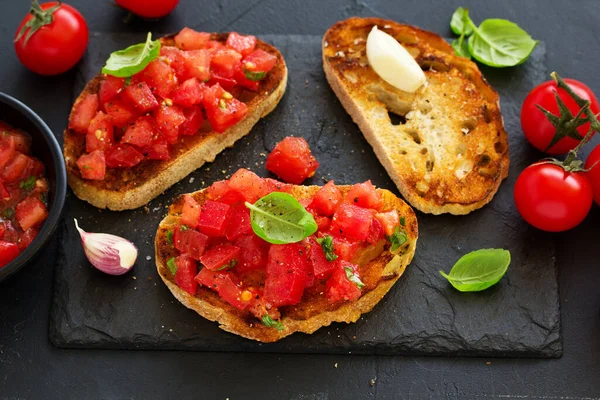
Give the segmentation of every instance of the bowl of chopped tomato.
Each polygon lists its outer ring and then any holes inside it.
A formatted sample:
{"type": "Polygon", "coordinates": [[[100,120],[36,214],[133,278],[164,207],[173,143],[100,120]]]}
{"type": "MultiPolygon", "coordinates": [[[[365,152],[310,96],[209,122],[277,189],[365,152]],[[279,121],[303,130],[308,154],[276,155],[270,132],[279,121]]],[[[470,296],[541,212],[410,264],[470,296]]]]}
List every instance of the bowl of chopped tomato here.
{"type": "Polygon", "coordinates": [[[44,246],[56,228],[60,219],[66,195],[66,171],[61,149],[53,133],[42,119],[21,101],[0,92],[0,281],[5,279],[29,263],[44,246]]]}

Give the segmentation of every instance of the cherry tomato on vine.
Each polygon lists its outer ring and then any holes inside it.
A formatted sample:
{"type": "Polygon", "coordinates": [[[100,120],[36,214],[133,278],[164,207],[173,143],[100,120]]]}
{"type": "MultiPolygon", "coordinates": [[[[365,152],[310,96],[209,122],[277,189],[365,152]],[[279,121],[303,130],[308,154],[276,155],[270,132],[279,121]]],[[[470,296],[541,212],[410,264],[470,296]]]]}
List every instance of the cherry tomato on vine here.
{"type": "Polygon", "coordinates": [[[64,3],[52,2],[45,3],[40,6],[37,0],[33,0],[30,12],[24,17],[17,30],[14,42],[16,54],[22,63],[33,72],[43,75],[56,75],[65,72],[73,67],[82,58],[88,43],[88,29],[86,21],[80,13],[73,7],[64,3]]]}
{"type": "MultiPolygon", "coordinates": [[[[570,137],[563,138],[546,151],[556,133],[556,129],[536,105],[539,105],[558,117],[560,115],[558,105],[555,96],[556,91],[574,117],[581,108],[563,89],[558,89],[555,81],[551,80],[543,83],[532,89],[524,101],[521,111],[521,123],[523,132],[530,143],[538,149],[549,154],[564,154],[576,147],[580,140],[570,137]]],[[[600,106],[596,97],[589,87],[575,79],[564,79],[577,95],[591,102],[590,109],[595,115],[600,111],[600,106]]],[[[589,122],[576,129],[583,138],[589,130],[589,122]]]]}
{"type": "Polygon", "coordinates": [[[141,17],[151,19],[164,17],[170,13],[178,4],[180,0],[115,0],[118,5],[141,17]]]}
{"type": "Polygon", "coordinates": [[[523,170],[516,182],[514,192],[515,204],[522,217],[530,224],[539,229],[552,232],[559,232],[573,228],[583,221],[589,212],[593,201],[592,186],[585,172],[568,172],[561,166],[548,162],[541,162],[531,165],[523,170]]]}
{"type": "Polygon", "coordinates": [[[592,186],[593,192],[594,200],[600,207],[600,145],[597,145],[590,154],[587,159],[585,164],[585,168],[589,170],[587,174],[592,186]]]}

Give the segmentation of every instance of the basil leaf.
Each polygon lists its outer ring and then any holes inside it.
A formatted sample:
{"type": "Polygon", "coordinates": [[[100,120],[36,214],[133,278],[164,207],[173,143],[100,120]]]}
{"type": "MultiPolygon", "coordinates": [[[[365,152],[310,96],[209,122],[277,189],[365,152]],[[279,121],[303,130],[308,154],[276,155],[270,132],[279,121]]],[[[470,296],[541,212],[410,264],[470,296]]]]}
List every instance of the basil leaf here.
{"type": "Polygon", "coordinates": [[[262,322],[265,326],[274,328],[278,330],[278,331],[282,331],[284,328],[283,324],[279,321],[277,321],[273,319],[267,314],[262,317],[262,322]]]}
{"type": "Polygon", "coordinates": [[[251,223],[254,233],[269,243],[278,244],[285,244],[298,242],[315,233],[318,227],[313,217],[294,197],[289,194],[280,192],[273,192],[258,200],[254,205],[247,202],[245,204],[251,211],[251,223]]]}
{"type": "Polygon", "coordinates": [[[406,220],[404,216],[400,217],[400,224],[403,226],[405,226],[406,222],[406,220]]]}
{"type": "Polygon", "coordinates": [[[503,19],[486,19],[478,28],[471,22],[474,32],[472,36],[468,39],[468,49],[472,56],[478,61],[486,65],[494,67],[508,67],[517,65],[525,62],[539,42],[532,39],[530,35],[514,23],[503,19]]]}
{"type": "Polygon", "coordinates": [[[172,247],[173,245],[173,234],[174,234],[172,230],[168,230],[170,231],[167,231],[166,236],[167,240],[172,247]]]}
{"type": "Polygon", "coordinates": [[[320,244],[325,254],[326,260],[330,262],[334,261],[339,257],[334,253],[333,240],[333,239],[331,235],[327,235],[323,238],[317,238],[316,240],[318,244],[320,244]]]}
{"type": "Polygon", "coordinates": [[[266,72],[264,71],[256,71],[256,72],[245,69],[244,68],[244,72],[246,79],[253,81],[257,81],[262,79],[266,76],[266,72]]]}
{"type": "Polygon", "coordinates": [[[509,251],[502,249],[482,249],[476,251],[470,252],[459,259],[448,274],[442,271],[439,273],[443,276],[450,282],[453,287],[462,292],[467,292],[480,291],[486,289],[495,284],[505,275],[511,260],[511,256],[509,251]]]}
{"type": "Polygon", "coordinates": [[[406,234],[404,230],[399,230],[401,229],[397,226],[395,229],[394,233],[390,236],[389,235],[388,239],[391,245],[390,248],[390,252],[393,252],[399,249],[408,239],[406,234]]]}
{"type": "Polygon", "coordinates": [[[118,77],[129,77],[143,70],[148,64],[159,56],[161,44],[159,40],[151,41],[151,33],[149,32],[145,43],[133,45],[123,50],[112,52],[103,69],[102,67],[102,73],[118,77]]]}
{"type": "Polygon", "coordinates": [[[21,181],[19,185],[20,188],[23,189],[28,192],[32,190],[35,186],[36,181],[36,177],[35,176],[31,176],[25,180],[21,181]]]}
{"type": "Polygon", "coordinates": [[[345,272],[348,279],[353,283],[360,289],[361,289],[365,286],[363,282],[360,279],[354,272],[351,267],[344,267],[345,272]]]}
{"type": "Polygon", "coordinates": [[[175,275],[177,271],[177,266],[175,261],[175,257],[171,257],[167,262],[167,266],[170,271],[173,275],[175,275]]]}
{"type": "Polygon", "coordinates": [[[468,8],[458,7],[453,14],[451,18],[450,27],[454,34],[459,35],[464,35],[468,36],[473,33],[473,29],[471,25],[463,21],[469,20],[468,13],[468,8]]]}

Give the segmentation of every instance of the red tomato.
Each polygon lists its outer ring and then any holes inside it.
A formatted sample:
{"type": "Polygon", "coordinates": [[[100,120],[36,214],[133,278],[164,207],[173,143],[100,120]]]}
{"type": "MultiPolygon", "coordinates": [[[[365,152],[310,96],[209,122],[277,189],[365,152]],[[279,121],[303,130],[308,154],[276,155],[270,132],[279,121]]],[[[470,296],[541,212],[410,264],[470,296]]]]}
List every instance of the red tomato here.
{"type": "Polygon", "coordinates": [[[89,154],[85,154],[80,157],[77,162],[82,178],[87,179],[102,180],[105,178],[106,170],[105,156],[103,151],[98,150],[89,154]]]}
{"type": "Polygon", "coordinates": [[[199,82],[197,78],[190,78],[184,82],[173,92],[172,97],[173,102],[182,106],[186,107],[190,107],[202,103],[203,97],[203,93],[207,86],[200,82],[199,82]]]}
{"type": "Polygon", "coordinates": [[[593,192],[593,196],[596,204],[600,205],[600,144],[594,148],[594,149],[590,154],[587,159],[585,164],[585,168],[588,169],[587,175],[592,185],[593,192]]]}
{"type": "Polygon", "coordinates": [[[262,268],[266,266],[270,244],[268,243],[251,232],[250,234],[239,237],[234,241],[234,245],[241,249],[240,256],[240,262],[236,267],[236,271],[241,273],[262,268]]]}
{"type": "Polygon", "coordinates": [[[181,61],[180,64],[176,64],[174,67],[177,73],[177,77],[182,81],[196,77],[199,81],[203,82],[207,81],[211,76],[210,65],[211,56],[209,50],[192,50],[179,53],[181,61]]]}
{"type": "Polygon", "coordinates": [[[198,230],[210,236],[224,236],[230,216],[231,208],[229,205],[223,203],[211,201],[206,201],[203,205],[198,221],[198,230]]]}
{"type": "Polygon", "coordinates": [[[179,128],[186,120],[186,118],[181,107],[176,105],[169,106],[165,105],[157,109],[154,114],[157,127],[169,143],[173,144],[177,142],[179,134],[179,128]]]}
{"type": "Polygon", "coordinates": [[[252,228],[250,218],[250,210],[243,204],[239,204],[231,208],[231,212],[228,223],[225,233],[227,240],[233,241],[241,236],[252,233],[252,228]]]}
{"type": "Polygon", "coordinates": [[[127,144],[120,144],[111,147],[106,151],[105,158],[106,166],[110,168],[130,168],[140,163],[144,159],[144,155],[134,146],[127,144]]]}
{"type": "Polygon", "coordinates": [[[260,198],[269,193],[269,189],[268,186],[263,179],[251,171],[241,168],[232,175],[228,182],[228,186],[242,195],[247,202],[254,203],[260,198]]]}
{"type": "Polygon", "coordinates": [[[0,122],[0,129],[5,137],[12,137],[14,140],[15,150],[19,151],[25,154],[30,154],[32,140],[30,135],[20,130],[11,127],[7,125],[0,122]]]}
{"type": "Polygon", "coordinates": [[[210,186],[207,190],[207,194],[209,199],[230,205],[234,205],[239,203],[245,201],[244,197],[241,193],[236,190],[232,189],[226,181],[217,181],[210,186]]]}
{"type": "Polygon", "coordinates": [[[135,121],[138,115],[133,108],[120,98],[122,96],[116,96],[108,102],[104,104],[104,108],[107,114],[108,118],[112,124],[118,127],[124,127],[129,124],[135,121]]]}
{"type": "Polygon", "coordinates": [[[118,5],[135,14],[143,18],[154,19],[164,17],[173,11],[178,4],[180,0],[114,0],[118,5]]]}
{"type": "Polygon", "coordinates": [[[368,236],[367,235],[366,242],[372,244],[376,244],[380,239],[381,241],[384,237],[384,229],[381,223],[377,218],[373,218],[371,221],[371,225],[368,236]]]}
{"type": "Polygon", "coordinates": [[[309,237],[307,241],[309,245],[309,257],[314,277],[319,280],[328,278],[333,272],[338,264],[337,260],[333,261],[328,261],[323,250],[321,245],[317,243],[313,237],[309,237]]]}
{"type": "Polygon", "coordinates": [[[149,63],[147,67],[140,73],[144,82],[146,82],[149,87],[154,94],[163,98],[168,98],[177,87],[178,81],[174,71],[167,64],[159,58],[149,63]]]}
{"type": "Polygon", "coordinates": [[[229,48],[222,48],[217,50],[212,54],[210,66],[214,73],[220,76],[227,78],[233,78],[234,66],[240,62],[242,58],[241,54],[234,50],[229,48]]]}
{"type": "Polygon", "coordinates": [[[328,301],[332,303],[336,303],[344,301],[348,301],[356,299],[361,296],[362,292],[354,282],[351,282],[347,276],[345,268],[349,268],[358,278],[358,267],[355,265],[345,261],[341,261],[339,265],[335,270],[331,278],[327,280],[325,290],[328,301]]]}
{"type": "Polygon", "coordinates": [[[0,268],[4,267],[11,261],[19,255],[19,249],[17,244],[0,240],[0,268]]]}
{"type": "MultiPolygon", "coordinates": [[[[9,200],[11,196],[10,197],[10,192],[6,189],[5,185],[0,180],[0,199],[5,200],[9,200]]],[[[1,238],[5,228],[3,223],[0,222],[0,228],[2,232],[2,234],[0,234],[0,238],[1,238]]]]}
{"type": "Polygon", "coordinates": [[[155,138],[158,134],[158,132],[154,124],[154,119],[148,114],[137,119],[133,125],[128,126],[126,131],[121,141],[123,143],[128,143],[140,147],[150,146],[155,138]]]}
{"type": "Polygon", "coordinates": [[[87,133],[88,127],[92,119],[96,114],[99,108],[99,102],[96,94],[89,94],[75,105],[69,121],[69,128],[83,134],[87,133]]]}
{"type": "Polygon", "coordinates": [[[331,229],[336,235],[340,235],[356,239],[361,241],[365,241],[369,233],[371,225],[371,221],[373,218],[373,214],[368,210],[364,208],[345,203],[343,203],[333,216],[331,229]]]}
{"type": "Polygon", "coordinates": [[[204,49],[210,39],[210,34],[205,32],[199,32],[189,28],[185,27],[174,37],[177,47],[183,50],[195,50],[204,49]]]}
{"type": "Polygon", "coordinates": [[[215,271],[219,271],[232,268],[236,266],[238,262],[240,254],[240,248],[229,243],[224,243],[209,249],[200,259],[201,263],[208,269],[215,271]]]}
{"type": "Polygon", "coordinates": [[[394,209],[387,212],[377,213],[375,214],[375,218],[382,224],[383,228],[385,234],[389,236],[393,234],[397,226],[399,226],[400,222],[399,216],[397,210],[394,209]]]}
{"type": "Polygon", "coordinates": [[[226,46],[230,48],[235,50],[243,56],[246,56],[253,52],[255,48],[257,40],[255,36],[249,35],[241,35],[235,32],[231,32],[228,37],[226,42],[226,46]]]}
{"type": "Polygon", "coordinates": [[[133,83],[127,86],[123,92],[124,98],[134,106],[138,112],[143,113],[153,110],[159,107],[159,104],[148,85],[144,82],[136,82],[138,83],[133,83]]]}
{"type": "Polygon", "coordinates": [[[26,177],[27,170],[29,169],[32,163],[32,159],[24,154],[17,152],[16,154],[8,164],[7,163],[0,173],[0,179],[5,183],[11,183],[16,182],[26,177]]]}
{"type": "Polygon", "coordinates": [[[105,150],[112,146],[114,142],[113,129],[113,125],[111,119],[106,114],[101,111],[99,111],[90,122],[88,127],[88,131],[86,137],[86,151],[90,153],[96,150],[105,150]]]}
{"type": "Polygon", "coordinates": [[[185,117],[185,121],[180,125],[179,130],[179,134],[185,136],[190,136],[195,134],[199,131],[202,126],[204,119],[202,111],[199,107],[195,106],[196,107],[185,108],[183,111],[185,117]]]}
{"type": "Polygon", "coordinates": [[[15,35],[15,47],[16,53],[21,62],[33,72],[43,75],[56,75],[65,72],[73,67],[82,58],[88,43],[88,29],[85,19],[76,9],[69,5],[55,2],[49,2],[41,5],[33,4],[32,9],[37,9],[36,14],[28,13],[24,18],[19,26],[15,35]],[[32,24],[34,19],[41,23],[43,18],[47,18],[52,21],[35,31],[31,31],[27,24],[32,24]],[[38,16],[44,13],[45,17],[38,16]]]}
{"type": "Polygon", "coordinates": [[[252,73],[269,72],[275,65],[277,61],[277,57],[261,49],[257,49],[243,59],[242,63],[244,70],[252,73]]]}
{"type": "Polygon", "coordinates": [[[24,232],[22,237],[21,238],[18,243],[18,246],[20,251],[24,251],[26,247],[28,247],[35,238],[39,232],[39,228],[30,228],[24,232]]]}
{"type": "Polygon", "coordinates": [[[334,181],[329,181],[315,194],[309,206],[321,215],[332,216],[343,201],[343,197],[341,191],[335,186],[334,181]]]}
{"type": "Polygon", "coordinates": [[[38,198],[30,196],[18,203],[15,212],[16,219],[24,232],[30,228],[39,226],[46,220],[48,213],[46,206],[38,198]]]}
{"type": "Polygon", "coordinates": [[[363,183],[354,184],[348,192],[345,199],[347,203],[353,204],[361,207],[374,209],[378,211],[384,203],[381,194],[375,189],[370,180],[363,183]]]}
{"type": "Polygon", "coordinates": [[[212,271],[207,268],[202,268],[195,278],[196,281],[202,285],[218,292],[220,297],[235,307],[243,310],[249,305],[249,301],[244,301],[243,297],[243,292],[239,286],[234,281],[230,273],[212,271]]]}
{"type": "Polygon", "coordinates": [[[184,194],[184,203],[182,209],[181,224],[185,225],[190,228],[195,229],[197,226],[201,211],[200,205],[198,203],[190,194],[184,194]]]}
{"type": "Polygon", "coordinates": [[[208,245],[209,239],[207,236],[193,229],[188,228],[184,226],[177,226],[173,233],[173,246],[182,253],[188,254],[191,257],[196,260],[200,260],[200,258],[205,252],[208,245]]]}
{"type": "Polygon", "coordinates": [[[566,172],[561,166],[544,162],[534,164],[528,167],[521,173],[516,182],[514,191],[515,203],[520,214],[528,223],[539,229],[552,232],[558,232],[570,229],[581,223],[588,213],[591,207],[593,199],[592,185],[584,172],[566,172]]]}
{"type": "Polygon", "coordinates": [[[305,179],[313,176],[319,164],[312,154],[308,144],[304,138],[292,137],[286,137],[276,145],[268,157],[265,165],[266,169],[280,177],[283,181],[294,184],[301,184],[305,179]]]}
{"type": "Polygon", "coordinates": [[[13,137],[8,135],[0,135],[0,168],[7,164],[12,158],[15,152],[15,142],[13,137]]]}
{"type": "Polygon", "coordinates": [[[222,133],[230,127],[238,122],[245,117],[248,111],[246,104],[233,97],[230,93],[223,90],[219,84],[215,84],[207,89],[204,94],[203,102],[208,119],[213,129],[217,132],[222,133]]]}
{"type": "Polygon", "coordinates": [[[260,79],[252,80],[247,78],[241,63],[237,63],[234,67],[233,79],[236,84],[241,86],[252,91],[258,91],[260,84],[260,79]]]}
{"type": "Polygon", "coordinates": [[[175,281],[178,286],[191,295],[195,295],[197,287],[197,283],[195,279],[194,279],[197,273],[197,267],[196,263],[188,254],[182,254],[174,259],[177,267],[175,277],[175,281]]]}
{"type": "Polygon", "coordinates": [[[233,77],[229,78],[213,73],[207,83],[208,86],[213,86],[217,84],[218,84],[226,91],[231,91],[236,87],[237,83],[237,82],[233,77]]]}
{"type": "Polygon", "coordinates": [[[361,246],[361,242],[349,239],[334,235],[333,238],[333,246],[335,254],[339,256],[339,258],[346,261],[351,262],[353,261],[355,255],[361,246]]]}
{"type": "Polygon", "coordinates": [[[100,84],[98,93],[100,104],[104,105],[108,101],[114,97],[123,89],[124,83],[124,78],[115,77],[110,75],[106,75],[104,79],[100,84]]]}
{"type": "Polygon", "coordinates": [[[170,160],[170,153],[169,144],[163,139],[159,139],[155,141],[150,145],[142,149],[143,154],[145,154],[148,159],[155,160],[170,160]]]}
{"type": "Polygon", "coordinates": [[[276,307],[287,305],[294,305],[300,302],[306,283],[308,268],[307,250],[301,245],[296,243],[291,244],[277,245],[271,245],[268,255],[268,260],[266,268],[266,277],[264,289],[264,297],[266,302],[276,307]]]}
{"type": "MultiPolygon", "coordinates": [[[[555,115],[559,116],[559,111],[555,96],[556,92],[574,116],[581,109],[570,96],[562,89],[557,89],[557,84],[553,81],[547,81],[537,86],[529,93],[524,102],[521,111],[521,123],[523,131],[526,137],[530,142],[536,148],[549,154],[563,154],[575,148],[580,140],[568,137],[562,139],[548,150],[545,149],[551,142],[556,130],[543,113],[538,109],[536,105],[541,106],[555,115]]],[[[590,109],[595,115],[600,111],[600,106],[596,97],[589,87],[578,81],[571,79],[564,79],[575,92],[577,94],[585,100],[591,100],[590,109]]],[[[588,122],[577,129],[580,135],[584,137],[590,128],[588,122]]]]}

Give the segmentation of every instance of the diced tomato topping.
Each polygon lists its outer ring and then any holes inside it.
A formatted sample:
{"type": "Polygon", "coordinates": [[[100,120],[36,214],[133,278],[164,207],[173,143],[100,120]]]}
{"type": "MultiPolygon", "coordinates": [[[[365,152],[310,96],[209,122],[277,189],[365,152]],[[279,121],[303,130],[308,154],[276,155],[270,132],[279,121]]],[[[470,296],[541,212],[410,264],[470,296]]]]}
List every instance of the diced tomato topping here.
{"type": "Polygon", "coordinates": [[[230,241],[233,241],[241,236],[252,233],[252,228],[250,218],[250,211],[245,205],[240,203],[232,208],[227,227],[225,233],[226,238],[230,241]]]}
{"type": "Polygon", "coordinates": [[[0,222],[0,240],[3,239],[5,231],[6,231],[6,223],[4,222],[0,222]]]}
{"type": "Polygon", "coordinates": [[[107,167],[112,168],[130,168],[140,163],[144,158],[144,156],[140,150],[133,146],[128,144],[118,144],[108,149],[105,153],[105,162],[107,167]]]}
{"type": "Polygon", "coordinates": [[[80,157],[77,162],[81,174],[83,179],[102,180],[105,178],[106,168],[104,152],[99,150],[97,150],[89,154],[85,154],[80,157]]]}
{"type": "Polygon", "coordinates": [[[219,84],[215,84],[205,91],[203,102],[209,122],[215,131],[221,133],[245,117],[248,111],[246,104],[233,97],[230,93],[223,90],[219,84]]]}
{"type": "Polygon", "coordinates": [[[19,255],[19,249],[16,243],[7,242],[7,241],[0,240],[0,268],[5,266],[15,258],[19,255]]]}
{"type": "Polygon", "coordinates": [[[26,178],[27,172],[30,167],[32,162],[31,158],[21,153],[17,152],[15,156],[5,165],[3,169],[0,173],[0,179],[5,183],[11,183],[16,182],[22,179],[26,178]]]}
{"type": "Polygon", "coordinates": [[[183,81],[180,77],[183,67],[183,52],[174,46],[161,46],[160,55],[165,62],[174,70],[179,81],[181,82],[183,81]]]}
{"type": "Polygon", "coordinates": [[[88,94],[79,102],[75,105],[69,121],[69,128],[75,130],[76,132],[84,134],[88,132],[88,127],[92,119],[97,113],[99,106],[98,98],[96,94],[88,94]]]}
{"type": "Polygon", "coordinates": [[[296,184],[301,184],[305,179],[313,176],[319,164],[312,154],[308,144],[304,138],[292,137],[287,137],[280,141],[275,147],[268,157],[265,165],[267,170],[273,172],[286,182],[296,184]]]}
{"type": "Polygon", "coordinates": [[[200,129],[204,121],[204,117],[200,108],[195,106],[196,107],[185,108],[183,111],[185,117],[185,121],[180,125],[179,130],[179,134],[185,136],[193,135],[197,133],[200,129]]]}
{"type": "Polygon", "coordinates": [[[215,291],[218,291],[217,283],[220,277],[225,275],[225,272],[212,271],[206,268],[201,268],[199,272],[195,278],[196,282],[202,285],[215,291]]]}
{"type": "Polygon", "coordinates": [[[43,175],[45,168],[43,163],[37,159],[33,158],[30,158],[30,162],[27,168],[25,175],[29,177],[32,176],[36,177],[40,177],[43,175]]]}
{"type": "Polygon", "coordinates": [[[175,42],[178,48],[184,50],[188,50],[203,49],[211,38],[209,33],[195,31],[195,30],[185,27],[174,37],[175,42]]]}
{"type": "Polygon", "coordinates": [[[32,140],[30,135],[20,130],[11,127],[7,130],[2,131],[2,136],[13,137],[15,150],[21,152],[25,154],[30,154],[31,150],[31,146],[32,140]]]}
{"type": "Polygon", "coordinates": [[[141,72],[143,81],[146,82],[153,93],[163,98],[169,98],[171,94],[178,86],[178,81],[174,71],[167,63],[159,58],[149,63],[147,67],[141,72]]]}
{"type": "Polygon", "coordinates": [[[181,52],[181,65],[178,65],[176,70],[178,78],[182,81],[192,78],[196,78],[201,82],[205,82],[210,78],[211,74],[210,66],[211,56],[210,52],[207,50],[192,50],[192,51],[181,52]]]}
{"type": "Polygon", "coordinates": [[[193,229],[188,228],[185,226],[178,226],[174,229],[173,236],[173,246],[182,253],[188,254],[191,257],[196,260],[200,260],[200,258],[205,252],[209,242],[209,238],[205,235],[193,229]]]}
{"type": "Polygon", "coordinates": [[[232,268],[238,264],[240,256],[240,248],[230,243],[224,243],[209,249],[200,259],[200,260],[205,267],[213,271],[219,271],[232,268]]]}
{"type": "Polygon", "coordinates": [[[110,75],[106,75],[104,79],[100,84],[98,93],[100,104],[104,107],[106,103],[115,97],[122,89],[124,85],[124,78],[115,77],[110,75]]]}
{"type": "Polygon", "coordinates": [[[377,218],[373,218],[371,221],[371,226],[368,235],[365,241],[372,244],[376,244],[380,239],[381,241],[384,237],[384,231],[383,227],[381,223],[377,218]]]}
{"type": "Polygon", "coordinates": [[[362,183],[354,184],[348,192],[345,199],[345,202],[366,208],[371,208],[379,211],[383,204],[383,199],[381,194],[375,189],[370,180],[362,183]]]}
{"type": "MultiPolygon", "coordinates": [[[[233,78],[237,84],[243,87],[252,91],[258,91],[260,84],[260,79],[254,79],[254,80],[246,78],[246,73],[242,67],[242,63],[239,63],[234,66],[233,78]]],[[[248,75],[252,77],[251,73],[248,75]]]]}
{"type": "Polygon", "coordinates": [[[133,83],[126,87],[123,93],[124,98],[134,106],[136,110],[142,114],[153,110],[159,107],[159,104],[157,100],[149,87],[145,82],[139,82],[133,83]]]}
{"type": "MultiPolygon", "coordinates": [[[[270,193],[276,191],[280,192],[291,193],[293,190],[294,186],[271,178],[264,178],[263,180],[266,185],[267,185],[268,189],[268,193],[270,193]]],[[[308,206],[309,202],[307,202],[306,205],[303,204],[304,207],[308,206]]],[[[302,200],[299,201],[302,203],[302,200]]]]}
{"type": "Polygon", "coordinates": [[[277,61],[277,57],[261,49],[256,49],[242,60],[242,65],[245,70],[252,72],[269,72],[275,65],[277,61]]]}
{"type": "Polygon", "coordinates": [[[31,243],[35,238],[39,232],[39,228],[29,228],[24,232],[21,238],[18,242],[18,246],[20,251],[24,251],[31,243]]]}
{"type": "Polygon", "coordinates": [[[336,212],[343,200],[343,196],[339,188],[335,186],[334,181],[329,181],[315,194],[311,203],[310,202],[310,207],[314,209],[319,214],[327,216],[332,216],[336,212]]]}
{"type": "Polygon", "coordinates": [[[220,41],[216,40],[209,40],[206,45],[205,48],[210,51],[211,54],[218,50],[225,48],[225,44],[224,46],[220,41]]]}
{"type": "MultiPolygon", "coordinates": [[[[5,200],[9,200],[11,196],[9,192],[1,181],[0,182],[0,199],[5,200]]],[[[2,235],[4,231],[4,227],[3,223],[0,223],[2,227],[2,235]]],[[[2,237],[1,233],[0,235],[0,239],[2,237]]]]}
{"type": "Polygon", "coordinates": [[[382,224],[385,235],[389,236],[393,234],[397,226],[399,226],[400,222],[399,216],[397,210],[394,209],[386,212],[375,213],[375,218],[382,224]]]}
{"type": "Polygon", "coordinates": [[[114,138],[113,134],[114,130],[113,125],[109,117],[101,111],[99,111],[90,122],[88,128],[88,132],[86,136],[86,151],[90,153],[97,150],[105,150],[112,146],[114,142],[114,138]]]}
{"type": "Polygon", "coordinates": [[[334,215],[332,221],[332,231],[337,234],[356,239],[361,241],[365,241],[369,233],[371,222],[373,215],[370,211],[364,208],[345,203],[342,203],[334,215]]]}
{"type": "Polygon", "coordinates": [[[177,269],[175,276],[175,281],[178,286],[185,291],[191,295],[195,295],[197,287],[197,283],[195,279],[194,279],[197,273],[197,267],[196,263],[188,254],[182,254],[175,258],[177,269]]]}
{"type": "Polygon", "coordinates": [[[123,143],[128,143],[140,147],[150,146],[155,138],[158,136],[158,132],[154,124],[154,119],[150,116],[146,115],[138,118],[133,125],[129,125],[121,141],[123,143]]]}
{"type": "Polygon", "coordinates": [[[317,214],[311,209],[309,208],[306,210],[312,213],[316,223],[317,223],[319,233],[320,232],[325,232],[329,230],[331,225],[331,219],[330,217],[322,216],[317,214]]]}
{"type": "Polygon", "coordinates": [[[48,213],[46,206],[38,198],[30,196],[23,200],[16,206],[15,215],[17,220],[23,231],[25,231],[30,228],[39,226],[46,220],[48,213]]]}
{"type": "Polygon", "coordinates": [[[170,150],[169,145],[165,139],[159,139],[155,141],[150,145],[142,149],[143,154],[145,154],[148,159],[155,160],[170,160],[170,150]]]}
{"type": "Polygon", "coordinates": [[[197,78],[190,78],[184,82],[173,92],[172,97],[172,101],[176,104],[186,107],[190,107],[202,103],[204,90],[208,87],[203,83],[199,82],[197,78]]]}
{"type": "Polygon", "coordinates": [[[229,78],[233,77],[233,70],[234,66],[240,62],[242,58],[241,54],[234,50],[229,48],[222,48],[213,52],[210,65],[212,71],[216,74],[224,77],[229,78]]]}
{"type": "Polygon", "coordinates": [[[340,259],[350,262],[352,262],[357,252],[361,247],[361,242],[352,240],[333,235],[333,246],[335,254],[339,256],[340,259]]]}
{"type": "Polygon", "coordinates": [[[4,135],[4,134],[0,136],[0,168],[7,164],[12,158],[15,152],[15,142],[13,137],[9,135],[4,135]]]}
{"type": "Polygon", "coordinates": [[[195,229],[198,225],[198,221],[200,216],[201,210],[200,206],[196,200],[189,194],[184,194],[184,202],[182,207],[181,224],[185,225],[190,228],[195,229]]]}
{"type": "Polygon", "coordinates": [[[236,86],[237,85],[237,81],[233,78],[227,78],[213,73],[207,83],[208,86],[213,86],[217,84],[219,84],[224,90],[229,91],[233,90],[236,86]]]}
{"type": "Polygon", "coordinates": [[[228,182],[228,186],[242,195],[247,202],[254,203],[260,198],[269,193],[269,188],[262,178],[251,171],[241,168],[232,175],[228,182]]]}
{"type": "Polygon", "coordinates": [[[231,211],[231,206],[223,203],[211,201],[206,201],[203,205],[198,221],[198,229],[202,232],[210,236],[224,236],[231,211]]]}
{"type": "Polygon", "coordinates": [[[118,96],[117,96],[103,106],[111,123],[116,126],[123,127],[135,121],[138,114],[134,111],[133,107],[130,106],[118,96]]]}
{"type": "Polygon", "coordinates": [[[168,106],[164,105],[159,108],[155,111],[155,118],[157,127],[169,143],[176,143],[179,135],[179,128],[186,120],[182,107],[176,105],[168,106]]]}
{"type": "Polygon", "coordinates": [[[276,307],[287,305],[294,305],[300,302],[306,283],[308,267],[308,262],[307,251],[302,245],[295,243],[290,244],[278,245],[271,245],[268,255],[268,260],[266,268],[266,277],[264,289],[264,297],[267,302],[276,307]]]}
{"type": "Polygon", "coordinates": [[[241,35],[235,32],[231,32],[228,37],[226,42],[226,46],[230,48],[235,50],[243,56],[246,56],[253,52],[256,46],[257,40],[255,36],[251,35],[241,35]]]}
{"type": "Polygon", "coordinates": [[[239,192],[233,189],[228,185],[227,181],[217,181],[210,186],[207,190],[207,194],[209,199],[230,205],[234,205],[239,203],[245,201],[244,196],[239,192]]]}
{"type": "Polygon", "coordinates": [[[309,257],[312,271],[314,278],[319,280],[328,278],[333,272],[338,264],[337,260],[332,261],[328,261],[323,250],[321,245],[312,237],[307,240],[309,251],[309,257]]]}
{"type": "Polygon", "coordinates": [[[241,249],[240,257],[240,261],[235,270],[241,273],[262,268],[266,266],[270,244],[252,233],[239,237],[234,241],[234,245],[241,249]]]}
{"type": "Polygon", "coordinates": [[[354,300],[360,297],[362,293],[361,291],[355,283],[350,281],[346,273],[346,268],[348,268],[360,279],[357,266],[345,261],[341,261],[338,267],[334,271],[331,277],[327,280],[325,292],[328,302],[335,303],[354,300]]]}
{"type": "Polygon", "coordinates": [[[197,282],[219,293],[219,296],[233,306],[242,310],[246,308],[250,303],[251,297],[245,302],[243,292],[239,286],[234,281],[230,273],[218,272],[212,271],[204,267],[195,278],[197,282]]]}

